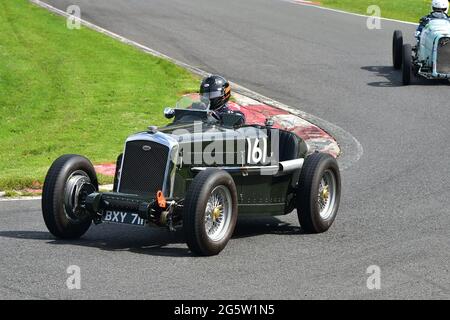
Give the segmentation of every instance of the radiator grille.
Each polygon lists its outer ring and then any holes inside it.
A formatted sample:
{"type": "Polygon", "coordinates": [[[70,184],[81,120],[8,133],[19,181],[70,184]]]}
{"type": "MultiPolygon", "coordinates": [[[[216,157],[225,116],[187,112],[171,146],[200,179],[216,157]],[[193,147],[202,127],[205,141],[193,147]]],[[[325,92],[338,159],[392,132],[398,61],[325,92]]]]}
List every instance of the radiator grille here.
{"type": "Polygon", "coordinates": [[[450,38],[446,37],[442,37],[439,41],[437,53],[437,72],[440,73],[446,74],[450,74],[450,38]]]}
{"type": "Polygon", "coordinates": [[[119,190],[122,193],[135,194],[147,197],[155,195],[157,191],[162,190],[165,176],[165,172],[168,159],[169,149],[168,147],[155,142],[145,141],[140,140],[138,141],[129,141],[126,145],[121,175],[119,190]]]}

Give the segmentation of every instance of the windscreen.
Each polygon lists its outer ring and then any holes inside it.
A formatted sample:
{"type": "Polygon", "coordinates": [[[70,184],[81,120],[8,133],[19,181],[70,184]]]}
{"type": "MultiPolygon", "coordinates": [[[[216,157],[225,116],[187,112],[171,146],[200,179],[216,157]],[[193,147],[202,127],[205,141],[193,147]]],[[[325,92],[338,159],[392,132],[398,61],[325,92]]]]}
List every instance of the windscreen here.
{"type": "Polygon", "coordinates": [[[197,94],[191,94],[189,95],[184,96],[177,102],[176,107],[176,109],[180,109],[187,110],[185,109],[196,111],[205,111],[209,110],[210,102],[208,98],[201,96],[197,94]]]}

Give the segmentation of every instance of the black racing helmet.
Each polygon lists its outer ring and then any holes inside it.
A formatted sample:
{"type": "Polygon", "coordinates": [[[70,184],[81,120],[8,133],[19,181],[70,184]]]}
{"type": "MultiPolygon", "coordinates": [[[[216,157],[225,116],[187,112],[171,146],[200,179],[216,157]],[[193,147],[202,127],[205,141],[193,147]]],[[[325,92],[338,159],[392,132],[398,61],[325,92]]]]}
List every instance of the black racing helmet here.
{"type": "Polygon", "coordinates": [[[223,107],[229,100],[231,96],[231,87],[228,81],[224,78],[220,76],[216,75],[212,75],[203,79],[200,88],[200,95],[210,101],[210,110],[217,110],[223,107]]]}

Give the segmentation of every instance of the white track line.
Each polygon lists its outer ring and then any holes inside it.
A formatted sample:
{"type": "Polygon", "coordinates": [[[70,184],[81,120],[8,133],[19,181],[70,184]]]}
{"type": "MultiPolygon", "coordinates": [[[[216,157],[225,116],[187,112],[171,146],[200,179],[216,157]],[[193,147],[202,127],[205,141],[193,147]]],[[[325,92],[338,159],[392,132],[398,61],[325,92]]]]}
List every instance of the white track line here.
{"type": "MultiPolygon", "coordinates": [[[[336,138],[340,146],[344,146],[343,156],[340,157],[341,161],[344,162],[340,169],[345,170],[349,168],[361,158],[364,152],[361,143],[352,135],[340,127],[320,118],[315,116],[288,106],[235,83],[231,83],[235,91],[266,104],[271,105],[299,116],[325,130],[332,136],[336,138]]],[[[210,73],[198,68],[170,57],[153,49],[117,34],[85,20],[80,18],[80,23],[89,28],[109,36],[129,45],[133,46],[147,53],[160,58],[165,59],[202,77],[210,75],[210,73]]],[[[31,2],[61,16],[68,18],[73,16],[40,0],[28,0],[31,2]]]]}
{"type": "MultiPolygon", "coordinates": [[[[13,201],[32,200],[39,200],[43,197],[39,196],[34,196],[14,197],[5,197],[4,193],[0,192],[0,202],[2,201],[6,202],[7,201],[13,201]]],[[[103,185],[99,186],[99,190],[108,191],[112,191],[113,187],[112,183],[107,185],[103,185]]]]}
{"type": "MultiPolygon", "coordinates": [[[[366,15],[349,12],[337,9],[334,9],[318,5],[311,4],[298,2],[289,0],[291,3],[304,6],[308,6],[309,7],[327,11],[343,14],[349,15],[366,18],[373,18],[373,16],[366,15]]],[[[399,23],[411,25],[418,25],[418,23],[416,23],[405,21],[394,19],[380,17],[379,19],[381,20],[399,23]]]]}
{"type": "Polygon", "coordinates": [[[41,200],[41,197],[39,196],[33,197],[29,196],[31,197],[27,197],[11,198],[6,197],[4,198],[0,198],[0,202],[4,202],[21,201],[26,201],[37,200],[41,200]]]}

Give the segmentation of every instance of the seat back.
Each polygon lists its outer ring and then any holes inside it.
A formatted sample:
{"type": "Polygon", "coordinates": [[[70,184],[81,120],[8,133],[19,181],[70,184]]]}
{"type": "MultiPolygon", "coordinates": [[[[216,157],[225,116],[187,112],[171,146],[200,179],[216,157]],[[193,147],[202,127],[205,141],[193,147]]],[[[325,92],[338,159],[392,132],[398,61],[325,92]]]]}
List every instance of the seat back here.
{"type": "Polygon", "coordinates": [[[299,149],[300,149],[299,145],[301,140],[295,133],[287,131],[281,130],[279,132],[279,161],[285,161],[297,159],[299,156],[299,149]]]}

